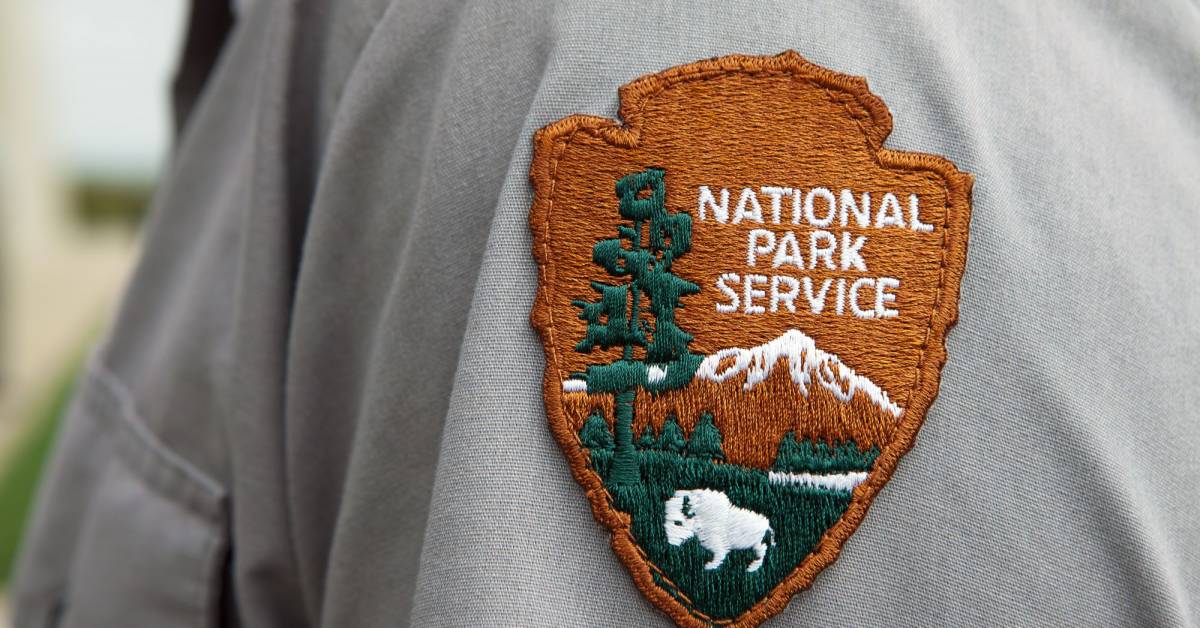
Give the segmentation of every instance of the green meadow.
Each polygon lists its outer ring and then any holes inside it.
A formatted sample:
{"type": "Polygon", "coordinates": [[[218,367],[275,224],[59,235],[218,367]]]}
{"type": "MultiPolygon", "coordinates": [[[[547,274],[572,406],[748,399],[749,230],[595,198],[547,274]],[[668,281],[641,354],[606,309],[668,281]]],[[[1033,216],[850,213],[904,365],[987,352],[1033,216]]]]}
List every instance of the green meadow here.
{"type": "MultiPolygon", "coordinates": [[[[805,486],[771,483],[767,471],[721,462],[722,454],[695,455],[670,421],[664,429],[665,437],[656,440],[650,433],[639,440],[637,454],[640,482],[614,484],[608,480],[614,452],[597,421],[589,421],[580,434],[590,454],[592,467],[606,484],[615,508],[632,516],[632,536],[662,573],[655,576],[659,585],[691,608],[713,619],[733,619],[767,595],[811,553],[824,533],[840,519],[850,503],[851,492],[805,486]],[[777,543],[769,548],[763,567],[749,574],[746,567],[755,559],[753,550],[732,551],[718,570],[704,570],[704,565],[712,556],[695,537],[678,546],[669,545],[664,527],[664,504],[678,490],[705,488],[724,492],[735,505],[768,517],[777,543]]],[[[851,443],[850,448],[797,443],[794,438],[781,443],[779,470],[821,472],[869,469],[878,451],[860,452],[851,443]]]]}

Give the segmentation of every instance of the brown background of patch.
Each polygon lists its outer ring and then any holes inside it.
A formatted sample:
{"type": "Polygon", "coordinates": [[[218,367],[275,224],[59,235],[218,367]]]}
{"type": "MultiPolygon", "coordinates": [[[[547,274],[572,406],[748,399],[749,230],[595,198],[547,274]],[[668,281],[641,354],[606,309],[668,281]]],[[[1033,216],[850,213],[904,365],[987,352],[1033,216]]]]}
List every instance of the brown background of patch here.
{"type": "MultiPolygon", "coordinates": [[[[587,493],[597,520],[612,530],[612,546],[642,592],[681,625],[756,625],[778,612],[834,560],[913,441],[937,392],[946,332],[956,319],[959,284],[965,264],[972,178],[941,157],[882,149],[892,125],[886,106],[868,90],[865,81],[815,66],[790,50],[775,57],[730,56],[684,65],[641,78],[621,88],[620,114],[626,125],[592,116],[571,116],[541,129],[535,136],[535,157],[530,171],[536,194],[530,218],[539,270],[539,290],[530,318],[542,338],[547,360],[543,389],[550,429],[569,461],[573,475],[587,493]],[[619,217],[614,189],[617,178],[650,165],[667,169],[667,202],[670,210],[694,212],[696,185],[731,187],[731,206],[742,186],[778,185],[922,195],[922,220],[937,227],[932,234],[869,229],[865,256],[871,276],[897,276],[903,282],[897,304],[902,317],[886,321],[798,314],[749,316],[716,313],[712,308],[715,276],[723,272],[744,272],[746,225],[741,228],[696,222],[693,250],[675,264],[676,272],[700,284],[705,292],[687,299],[678,314],[680,326],[697,337],[691,350],[704,354],[729,345],[758,345],[795,326],[814,338],[819,345],[885,388],[906,413],[894,426],[867,480],[856,488],[846,513],[822,538],[815,550],[768,596],[734,620],[714,620],[691,610],[655,584],[651,565],[629,532],[629,516],[614,509],[600,479],[591,469],[577,435],[580,395],[564,396],[561,380],[590,362],[610,361],[617,353],[584,356],[572,350],[585,328],[570,300],[594,298],[588,280],[611,280],[589,259],[595,241],[614,236],[619,217]]],[[[764,449],[769,441],[720,424],[729,448],[744,439],[764,449]]]]}

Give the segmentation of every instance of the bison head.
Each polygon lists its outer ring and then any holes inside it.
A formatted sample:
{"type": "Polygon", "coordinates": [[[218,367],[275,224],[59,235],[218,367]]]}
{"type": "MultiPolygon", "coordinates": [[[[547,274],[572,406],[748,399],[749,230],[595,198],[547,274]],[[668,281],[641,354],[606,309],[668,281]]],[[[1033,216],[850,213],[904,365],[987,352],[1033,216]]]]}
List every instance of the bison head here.
{"type": "Polygon", "coordinates": [[[674,496],[665,502],[664,528],[669,543],[674,546],[679,546],[695,535],[694,529],[696,514],[693,510],[693,499],[686,491],[677,491],[674,496]]]}

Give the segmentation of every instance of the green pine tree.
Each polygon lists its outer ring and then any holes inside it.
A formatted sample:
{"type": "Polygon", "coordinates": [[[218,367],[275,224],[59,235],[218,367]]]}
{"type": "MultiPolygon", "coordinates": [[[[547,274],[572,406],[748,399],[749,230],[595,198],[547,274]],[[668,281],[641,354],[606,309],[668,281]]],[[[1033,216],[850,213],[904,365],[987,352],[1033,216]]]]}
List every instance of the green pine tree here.
{"type": "Polygon", "coordinates": [[[711,413],[702,414],[700,420],[691,433],[686,449],[688,456],[718,460],[724,460],[725,456],[722,447],[722,437],[719,430],[715,425],[711,413]]]}
{"type": "Polygon", "coordinates": [[[687,440],[682,429],[679,425],[677,419],[673,414],[667,417],[664,423],[660,440],[660,449],[676,453],[683,453],[687,445],[687,440]]]}
{"type": "Polygon", "coordinates": [[[778,448],[773,469],[777,471],[792,471],[797,460],[801,459],[803,455],[800,444],[798,443],[794,432],[788,432],[781,440],[778,448]]]}
{"type": "Polygon", "coordinates": [[[585,448],[597,450],[611,450],[614,445],[613,439],[606,420],[600,412],[596,411],[592,413],[586,421],[580,433],[581,443],[585,448]]]}
{"type": "Polygon", "coordinates": [[[654,449],[658,448],[658,440],[654,431],[651,425],[647,424],[644,429],[641,436],[637,442],[637,447],[641,449],[654,449]]]}
{"type": "Polygon", "coordinates": [[[618,237],[598,241],[593,248],[593,262],[626,283],[612,284],[592,282],[591,286],[600,296],[594,301],[574,301],[587,325],[586,337],[575,346],[581,352],[621,347],[622,357],[610,363],[589,365],[584,375],[590,393],[613,393],[615,402],[614,444],[615,452],[608,480],[612,485],[626,485],[641,482],[633,439],[634,400],[638,389],[657,392],[681,388],[690,382],[703,356],[689,352],[688,345],[693,337],[675,324],[675,312],[684,296],[699,293],[699,286],[670,272],[673,261],[691,249],[692,222],[689,214],[666,211],[664,171],[654,167],[622,177],[616,185],[620,216],[629,222],[617,225],[618,237]],[[634,348],[645,349],[641,360],[635,359],[634,348]]]}

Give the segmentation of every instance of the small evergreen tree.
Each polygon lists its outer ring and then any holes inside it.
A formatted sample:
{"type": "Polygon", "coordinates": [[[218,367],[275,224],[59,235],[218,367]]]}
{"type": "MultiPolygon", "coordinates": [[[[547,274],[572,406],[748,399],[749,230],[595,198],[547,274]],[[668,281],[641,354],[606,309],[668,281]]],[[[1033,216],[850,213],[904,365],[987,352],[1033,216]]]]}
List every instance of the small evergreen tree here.
{"type": "Polygon", "coordinates": [[[581,443],[585,448],[598,450],[612,450],[614,442],[606,420],[598,409],[591,414],[585,423],[580,433],[581,443]]]}
{"type": "Polygon", "coordinates": [[[795,467],[797,461],[801,459],[803,455],[801,446],[797,441],[794,432],[788,432],[781,440],[778,447],[774,465],[774,470],[779,471],[792,471],[795,467]]]}
{"type": "Polygon", "coordinates": [[[658,446],[658,440],[654,431],[651,425],[647,424],[644,429],[641,436],[636,444],[639,449],[656,449],[658,446]]]}
{"type": "Polygon", "coordinates": [[[688,441],[686,449],[688,455],[699,458],[704,458],[724,461],[725,457],[722,447],[722,437],[719,430],[715,425],[711,413],[702,414],[699,422],[693,430],[688,441]]]}
{"type": "Polygon", "coordinates": [[[687,446],[687,440],[682,429],[679,425],[677,419],[674,415],[669,415],[665,421],[663,427],[660,442],[660,448],[665,451],[669,451],[675,453],[682,453],[687,446]]]}

